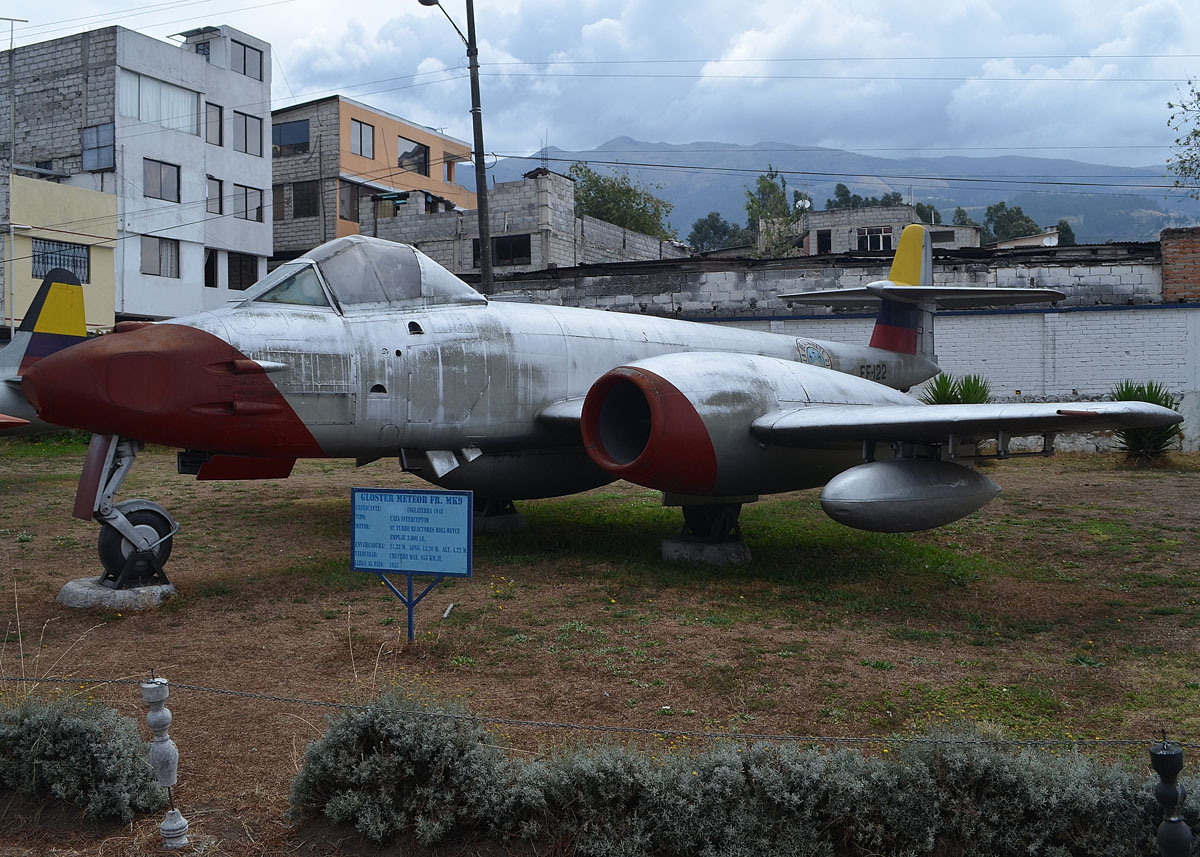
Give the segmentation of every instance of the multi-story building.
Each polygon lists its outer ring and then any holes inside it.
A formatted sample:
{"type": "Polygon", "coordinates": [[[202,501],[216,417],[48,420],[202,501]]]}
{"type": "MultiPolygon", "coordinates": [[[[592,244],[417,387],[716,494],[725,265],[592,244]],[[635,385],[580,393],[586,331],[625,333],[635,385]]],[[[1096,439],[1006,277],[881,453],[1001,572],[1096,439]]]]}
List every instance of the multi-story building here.
{"type": "MultiPolygon", "coordinates": [[[[269,44],[227,26],[190,30],[168,43],[116,26],[17,48],[0,56],[0,92],[9,94],[0,113],[0,137],[6,137],[14,104],[15,145],[13,173],[42,181],[14,183],[10,205],[7,173],[1,178],[7,220],[30,246],[12,253],[14,293],[31,296],[41,268],[60,266],[74,269],[85,282],[85,296],[111,281],[111,313],[117,318],[165,318],[218,306],[263,275],[272,245],[270,208],[265,205],[271,177],[268,143],[271,56],[269,44]],[[114,196],[115,213],[83,217],[68,194],[53,194],[43,182],[114,196]],[[18,223],[21,211],[35,212],[42,222],[18,223]],[[99,274],[112,264],[112,277],[99,274]]],[[[29,299],[5,304],[6,314],[20,318],[29,299]]],[[[104,326],[104,319],[90,314],[92,326],[104,326]]]]}
{"type": "Polygon", "coordinates": [[[475,208],[475,194],[456,182],[456,167],[472,158],[469,144],[344,97],[336,95],[276,110],[272,114],[274,262],[286,261],[327,240],[360,232],[361,202],[378,196],[419,206],[430,212],[475,208]]]}
{"type": "MultiPolygon", "coordinates": [[[[588,216],[575,216],[575,180],[539,167],[517,181],[494,184],[489,191],[489,213],[493,263],[498,273],[516,273],[588,264],[685,257],[691,250],[680,242],[640,233],[588,216]]],[[[384,195],[363,205],[360,218],[363,231],[381,238],[412,244],[453,272],[461,275],[479,271],[478,210],[430,211],[428,207],[384,195]]]]}
{"type": "MultiPolygon", "coordinates": [[[[893,251],[905,226],[922,222],[913,205],[854,207],[807,212],[803,226],[808,230],[804,255],[824,255],[850,252],[893,251]]],[[[945,224],[938,224],[930,227],[930,236],[935,249],[956,249],[980,246],[980,227],[945,224]]]]}

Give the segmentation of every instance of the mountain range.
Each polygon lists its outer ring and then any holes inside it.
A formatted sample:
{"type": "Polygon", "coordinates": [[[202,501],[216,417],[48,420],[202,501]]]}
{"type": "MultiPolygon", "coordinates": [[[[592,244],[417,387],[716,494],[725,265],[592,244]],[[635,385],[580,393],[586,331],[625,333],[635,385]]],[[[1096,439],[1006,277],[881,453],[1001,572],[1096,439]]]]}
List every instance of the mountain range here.
{"type": "MultiPolygon", "coordinates": [[[[789,188],[808,192],[816,208],[823,208],[839,182],[865,198],[899,191],[907,202],[933,204],[948,223],[957,207],[963,207],[974,220],[982,223],[987,206],[1001,201],[1018,206],[1039,224],[1050,226],[1065,218],[1072,226],[1078,243],[1156,240],[1162,228],[1200,224],[1200,203],[1175,188],[1164,167],[1121,167],[1070,160],[1019,156],[969,157],[964,156],[885,158],[835,149],[769,142],[747,145],[701,142],[682,144],[650,143],[619,136],[589,151],[567,151],[550,146],[525,158],[503,158],[489,169],[493,182],[513,181],[540,165],[564,174],[574,161],[583,161],[599,172],[628,171],[631,178],[674,206],[668,222],[683,240],[696,220],[713,211],[737,225],[745,224],[745,192],[771,167],[783,173],[789,188]]],[[[466,186],[474,176],[460,170],[460,178],[466,186]]]]}

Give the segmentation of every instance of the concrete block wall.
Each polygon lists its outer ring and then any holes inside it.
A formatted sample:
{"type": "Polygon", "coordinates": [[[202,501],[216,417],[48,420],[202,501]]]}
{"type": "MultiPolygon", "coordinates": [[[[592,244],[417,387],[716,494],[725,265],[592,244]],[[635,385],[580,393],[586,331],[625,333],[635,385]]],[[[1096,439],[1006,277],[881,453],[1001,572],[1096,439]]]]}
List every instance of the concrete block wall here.
{"type": "Polygon", "coordinates": [[[337,233],[339,125],[338,105],[336,99],[312,104],[278,117],[276,121],[309,120],[309,152],[272,158],[273,184],[284,186],[284,217],[274,222],[274,254],[291,256],[305,251],[335,237],[337,233]],[[315,217],[293,218],[292,183],[314,179],[321,181],[321,215],[315,217]]]}

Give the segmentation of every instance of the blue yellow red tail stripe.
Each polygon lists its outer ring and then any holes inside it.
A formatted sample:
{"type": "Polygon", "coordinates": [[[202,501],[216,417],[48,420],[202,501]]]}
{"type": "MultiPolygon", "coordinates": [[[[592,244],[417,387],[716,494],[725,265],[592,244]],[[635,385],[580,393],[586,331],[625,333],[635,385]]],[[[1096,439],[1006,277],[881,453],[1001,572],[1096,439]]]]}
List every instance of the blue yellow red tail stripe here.
{"type": "MultiPolygon", "coordinates": [[[[870,342],[870,346],[906,354],[917,354],[922,312],[916,304],[882,300],[870,342]]],[[[917,286],[932,285],[932,255],[928,232],[922,225],[912,224],[905,228],[901,236],[889,275],[890,282],[899,285],[917,286]]]]}
{"type": "Polygon", "coordinates": [[[46,275],[18,330],[30,334],[17,373],[23,375],[26,369],[38,360],[86,338],[86,327],[83,292],[80,280],[68,270],[57,267],[46,275]]]}

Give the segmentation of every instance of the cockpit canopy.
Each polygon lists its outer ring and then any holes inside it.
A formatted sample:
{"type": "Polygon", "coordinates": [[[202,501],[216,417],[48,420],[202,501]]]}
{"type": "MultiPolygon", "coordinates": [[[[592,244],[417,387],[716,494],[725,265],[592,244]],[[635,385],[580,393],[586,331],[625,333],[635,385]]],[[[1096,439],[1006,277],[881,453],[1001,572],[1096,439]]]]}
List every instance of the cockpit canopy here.
{"type": "Polygon", "coordinates": [[[485,304],[488,300],[444,268],[411,246],[365,236],[347,236],[320,245],[298,259],[281,266],[253,287],[247,297],[247,301],[313,306],[329,306],[327,288],[338,308],[347,313],[453,304],[485,304]]]}

